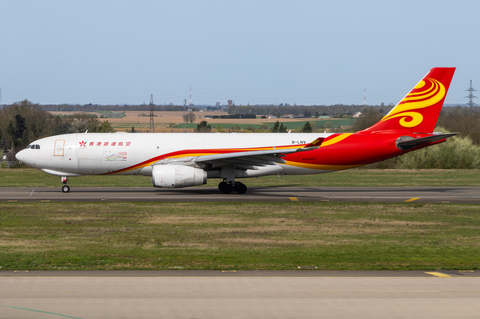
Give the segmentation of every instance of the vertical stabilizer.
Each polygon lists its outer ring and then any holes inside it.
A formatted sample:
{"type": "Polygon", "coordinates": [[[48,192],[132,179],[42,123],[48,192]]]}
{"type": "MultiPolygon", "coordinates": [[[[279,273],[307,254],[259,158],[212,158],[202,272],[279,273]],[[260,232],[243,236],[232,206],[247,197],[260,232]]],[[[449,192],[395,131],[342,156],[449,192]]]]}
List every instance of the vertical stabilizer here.
{"type": "Polygon", "coordinates": [[[434,129],[452,79],[455,69],[450,67],[438,67],[432,69],[390,112],[377,123],[363,132],[389,130],[407,130],[417,133],[432,133],[434,129]]]}

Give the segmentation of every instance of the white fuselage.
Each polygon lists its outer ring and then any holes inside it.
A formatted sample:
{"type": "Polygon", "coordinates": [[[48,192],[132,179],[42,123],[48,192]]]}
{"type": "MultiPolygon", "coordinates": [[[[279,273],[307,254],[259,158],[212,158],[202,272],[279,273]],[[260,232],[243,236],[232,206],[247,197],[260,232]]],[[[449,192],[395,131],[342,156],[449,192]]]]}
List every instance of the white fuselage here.
{"type": "MultiPolygon", "coordinates": [[[[96,175],[105,174],[151,175],[152,166],[157,160],[168,159],[185,158],[218,153],[214,150],[233,149],[272,148],[276,146],[294,146],[308,143],[319,137],[329,137],[330,133],[251,133],[247,134],[235,133],[129,133],[79,133],[53,136],[41,139],[32,143],[38,147],[23,150],[17,154],[17,159],[30,166],[41,169],[47,173],[60,176],[96,175]]],[[[267,166],[262,169],[250,172],[243,172],[240,177],[250,177],[277,174],[309,174],[320,173],[324,171],[279,164],[274,168],[267,166]]],[[[209,172],[209,177],[220,177],[213,172],[209,172]]]]}

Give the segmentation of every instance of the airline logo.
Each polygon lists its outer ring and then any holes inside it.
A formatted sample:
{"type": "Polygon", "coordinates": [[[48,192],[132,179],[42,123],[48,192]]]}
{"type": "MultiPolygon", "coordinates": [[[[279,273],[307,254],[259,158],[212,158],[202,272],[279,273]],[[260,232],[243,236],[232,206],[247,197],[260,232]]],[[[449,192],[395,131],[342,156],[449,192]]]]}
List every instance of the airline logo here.
{"type": "Polygon", "coordinates": [[[442,83],[432,78],[425,78],[419,82],[411,92],[388,114],[380,121],[382,122],[396,118],[400,118],[398,123],[405,128],[411,128],[420,125],[423,121],[423,115],[415,110],[426,108],[434,105],[442,100],[446,94],[446,89],[442,83]]]}
{"type": "MultiPolygon", "coordinates": [[[[103,142],[103,146],[131,146],[131,142],[125,142],[121,141],[123,142],[103,142]]],[[[88,142],[88,146],[102,146],[102,142],[96,142],[90,141],[92,142],[88,142]]],[[[79,141],[80,147],[87,147],[87,142],[83,141],[81,141],[80,143],[79,141]]]]}

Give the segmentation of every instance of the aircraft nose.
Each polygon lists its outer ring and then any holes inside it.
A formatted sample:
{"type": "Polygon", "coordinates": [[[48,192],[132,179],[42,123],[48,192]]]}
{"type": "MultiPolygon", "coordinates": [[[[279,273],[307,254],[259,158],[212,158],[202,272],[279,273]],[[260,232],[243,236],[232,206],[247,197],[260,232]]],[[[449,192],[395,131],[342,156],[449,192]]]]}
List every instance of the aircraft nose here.
{"type": "Polygon", "coordinates": [[[25,150],[21,150],[23,151],[18,152],[15,157],[16,157],[17,160],[23,163],[25,163],[26,154],[25,150]]]}

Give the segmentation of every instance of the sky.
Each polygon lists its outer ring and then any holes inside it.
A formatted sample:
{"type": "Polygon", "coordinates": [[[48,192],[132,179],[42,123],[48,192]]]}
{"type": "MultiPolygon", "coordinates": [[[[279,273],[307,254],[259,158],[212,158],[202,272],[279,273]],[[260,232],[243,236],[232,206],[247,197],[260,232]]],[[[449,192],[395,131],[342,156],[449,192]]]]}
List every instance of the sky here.
{"type": "Polygon", "coordinates": [[[480,0],[440,1],[436,0],[368,1],[245,0],[237,1],[172,1],[98,1],[0,0],[0,83],[2,103],[7,104],[26,99],[39,104],[148,104],[152,93],[156,104],[170,103],[181,104],[188,98],[191,86],[193,104],[226,104],[230,98],[237,105],[294,103],[304,105],[362,104],[366,88],[367,105],[396,104],[431,68],[439,66],[458,67],[445,103],[466,104],[470,81],[480,90],[479,28],[480,0]]]}

